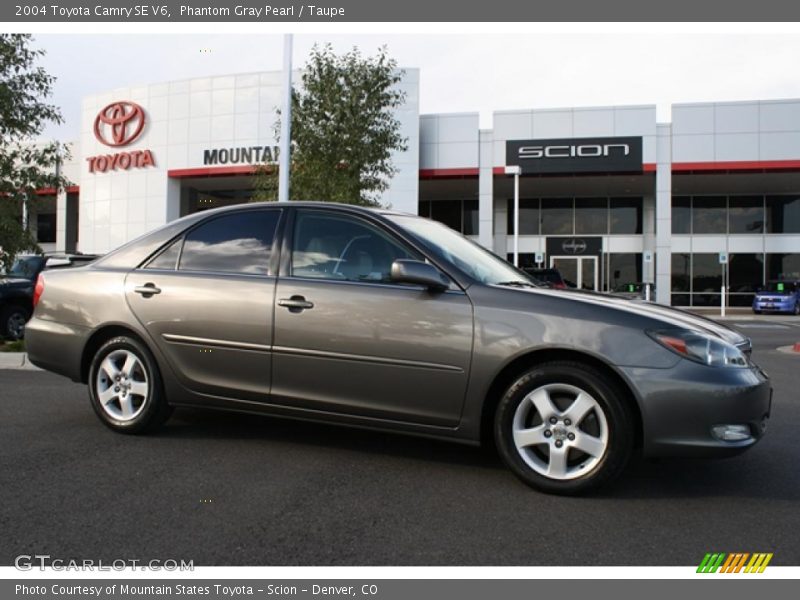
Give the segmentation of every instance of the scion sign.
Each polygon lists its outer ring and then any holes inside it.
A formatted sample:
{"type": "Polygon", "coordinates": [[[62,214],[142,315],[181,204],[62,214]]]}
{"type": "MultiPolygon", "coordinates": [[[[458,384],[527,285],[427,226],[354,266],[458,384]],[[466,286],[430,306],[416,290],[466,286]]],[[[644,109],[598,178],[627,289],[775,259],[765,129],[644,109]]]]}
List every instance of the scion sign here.
{"type": "Polygon", "coordinates": [[[580,138],[533,140],[507,140],[506,151],[506,165],[520,165],[523,174],[574,173],[599,172],[642,172],[642,137],[610,137],[608,138],[580,138]]]}

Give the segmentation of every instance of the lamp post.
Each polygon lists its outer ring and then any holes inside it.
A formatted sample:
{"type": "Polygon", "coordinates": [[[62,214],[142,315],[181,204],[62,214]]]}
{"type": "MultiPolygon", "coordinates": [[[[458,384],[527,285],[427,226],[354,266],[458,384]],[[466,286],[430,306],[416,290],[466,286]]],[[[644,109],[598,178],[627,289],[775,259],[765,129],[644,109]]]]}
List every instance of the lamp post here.
{"type": "Polygon", "coordinates": [[[284,57],[283,74],[284,94],[282,110],[281,126],[279,150],[279,175],[278,202],[285,202],[289,200],[291,118],[292,78],[292,59],[293,43],[292,34],[285,34],[284,39],[284,57]]]}
{"type": "Polygon", "coordinates": [[[521,172],[521,167],[517,165],[505,166],[505,175],[514,175],[514,226],[513,249],[513,263],[515,267],[519,267],[519,179],[521,172]]]}

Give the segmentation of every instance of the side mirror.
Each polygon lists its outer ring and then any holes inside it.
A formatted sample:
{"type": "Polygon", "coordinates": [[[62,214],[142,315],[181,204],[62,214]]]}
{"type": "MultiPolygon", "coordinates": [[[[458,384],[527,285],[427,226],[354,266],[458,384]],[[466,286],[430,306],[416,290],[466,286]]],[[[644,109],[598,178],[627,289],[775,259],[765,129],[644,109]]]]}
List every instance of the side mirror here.
{"type": "Polygon", "coordinates": [[[399,259],[394,261],[391,267],[391,281],[398,283],[402,283],[422,285],[433,291],[443,291],[449,288],[449,282],[445,276],[434,266],[421,261],[405,259],[399,259]]]}

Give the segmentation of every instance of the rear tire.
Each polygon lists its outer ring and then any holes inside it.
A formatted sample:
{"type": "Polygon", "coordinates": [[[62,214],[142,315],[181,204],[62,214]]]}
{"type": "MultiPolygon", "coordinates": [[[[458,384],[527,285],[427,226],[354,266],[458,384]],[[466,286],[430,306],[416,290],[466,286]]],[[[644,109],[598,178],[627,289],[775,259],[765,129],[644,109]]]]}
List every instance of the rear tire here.
{"type": "Polygon", "coordinates": [[[633,451],[634,433],[634,418],[621,390],[601,372],[591,366],[571,361],[558,361],[538,365],[520,375],[506,391],[498,406],[495,417],[494,434],[499,453],[506,464],[523,482],[542,492],[565,495],[577,495],[609,483],[623,471],[633,451]]]}
{"type": "Polygon", "coordinates": [[[172,408],[166,401],[159,369],[150,351],[138,340],[124,335],[108,340],[96,353],[90,366],[88,382],[90,398],[95,412],[104,424],[115,431],[123,433],[136,434],[154,430],[163,424],[171,414],[172,408]]]}
{"type": "Polygon", "coordinates": [[[29,310],[25,307],[12,305],[5,307],[0,310],[0,336],[8,340],[18,340],[24,338],[24,328],[31,315],[29,310]]]}

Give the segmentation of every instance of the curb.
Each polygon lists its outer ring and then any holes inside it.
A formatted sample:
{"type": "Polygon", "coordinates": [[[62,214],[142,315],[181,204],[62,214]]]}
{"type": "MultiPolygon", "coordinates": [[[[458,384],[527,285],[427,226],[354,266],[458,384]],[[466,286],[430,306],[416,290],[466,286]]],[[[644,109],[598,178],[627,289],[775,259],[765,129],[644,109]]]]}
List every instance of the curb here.
{"type": "Polygon", "coordinates": [[[9,370],[42,370],[28,362],[27,353],[11,352],[0,352],[0,370],[4,369],[9,370]]]}

